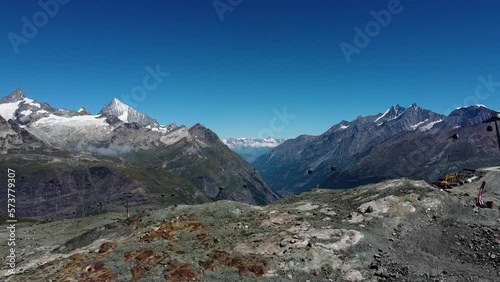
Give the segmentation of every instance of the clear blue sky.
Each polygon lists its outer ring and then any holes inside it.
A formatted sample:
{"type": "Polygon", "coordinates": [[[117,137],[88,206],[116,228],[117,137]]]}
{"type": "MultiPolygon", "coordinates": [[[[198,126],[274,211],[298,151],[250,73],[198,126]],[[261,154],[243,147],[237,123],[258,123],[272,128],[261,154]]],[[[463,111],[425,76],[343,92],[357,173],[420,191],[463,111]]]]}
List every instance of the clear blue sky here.
{"type": "Polygon", "coordinates": [[[33,23],[33,16],[43,9],[34,1],[18,1],[0,2],[0,59],[0,92],[3,96],[22,86],[29,97],[59,107],[74,109],[85,106],[94,114],[114,97],[121,97],[142,84],[146,67],[159,65],[161,71],[171,73],[157,87],[148,92],[146,99],[137,103],[136,108],[163,123],[174,122],[190,126],[199,122],[214,130],[221,137],[257,137],[263,128],[267,128],[274,115],[273,109],[287,107],[288,113],[296,116],[282,131],[274,132],[274,136],[288,138],[303,134],[320,134],[343,119],[352,120],[358,116],[382,112],[392,104],[410,105],[414,102],[442,114],[454,107],[477,102],[500,110],[500,87],[486,99],[466,99],[475,95],[479,74],[500,82],[500,3],[493,1],[401,0],[402,12],[392,15],[391,22],[372,38],[369,44],[347,62],[339,46],[342,41],[354,46],[355,26],[363,29],[373,18],[369,11],[385,9],[390,1],[357,0],[341,1],[296,1],[244,0],[230,12],[224,13],[222,22],[213,5],[213,0],[138,1],[122,0],[73,0],[59,7],[59,11],[26,43],[19,43],[17,55],[8,36],[10,31],[22,37],[23,16],[33,23]]]}

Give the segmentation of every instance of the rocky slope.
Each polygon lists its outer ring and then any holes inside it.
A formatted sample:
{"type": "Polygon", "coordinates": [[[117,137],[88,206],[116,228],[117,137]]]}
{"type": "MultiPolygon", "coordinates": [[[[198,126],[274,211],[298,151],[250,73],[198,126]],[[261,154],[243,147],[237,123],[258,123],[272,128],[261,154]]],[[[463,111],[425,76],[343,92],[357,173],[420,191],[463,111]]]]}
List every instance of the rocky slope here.
{"type": "Polygon", "coordinates": [[[495,134],[487,131],[482,121],[497,113],[483,106],[474,106],[461,108],[454,111],[447,117],[437,114],[413,104],[408,109],[397,105],[380,114],[366,117],[361,116],[352,122],[342,121],[320,136],[310,136],[304,135],[287,141],[257,159],[253,164],[259,171],[274,190],[283,194],[296,193],[317,187],[342,188],[353,187],[386,179],[406,177],[431,181],[445,173],[462,168],[477,167],[500,164],[500,155],[495,134]]]}
{"type": "MultiPolygon", "coordinates": [[[[115,99],[103,109],[99,115],[92,115],[83,108],[77,111],[56,109],[45,103],[40,103],[26,97],[21,88],[0,101],[0,167],[2,171],[11,168],[16,170],[18,179],[17,216],[51,219],[81,217],[124,209],[127,204],[135,211],[163,207],[176,204],[188,204],[203,203],[223,199],[235,200],[251,204],[267,204],[279,197],[271,190],[254,169],[223,144],[216,134],[199,124],[189,128],[173,124],[162,126],[146,115],[136,111],[115,99]]],[[[1,190],[0,195],[6,196],[6,190],[1,190]]],[[[6,181],[3,173],[0,178],[6,181]]]]}
{"type": "Polygon", "coordinates": [[[47,144],[45,144],[20,126],[12,120],[7,121],[0,115],[0,142],[1,154],[7,154],[8,152],[19,151],[32,150],[38,148],[42,148],[47,144]]]}
{"type": "MultiPolygon", "coordinates": [[[[262,207],[227,201],[190,206],[174,206],[164,209],[135,214],[129,219],[124,219],[124,214],[105,214],[91,218],[66,220],[47,223],[18,223],[18,275],[8,276],[6,271],[0,273],[5,281],[237,281],[470,281],[497,281],[500,274],[500,191],[496,185],[500,180],[500,171],[491,171],[478,181],[458,187],[449,193],[433,188],[424,182],[400,179],[348,190],[319,190],[284,198],[272,204],[262,207]],[[474,196],[482,180],[488,183],[484,196],[486,201],[493,201],[494,209],[479,209],[474,206],[474,196]]],[[[8,235],[3,227],[0,240],[6,240],[8,235]]],[[[4,243],[0,248],[1,253],[7,252],[4,243]]]]}

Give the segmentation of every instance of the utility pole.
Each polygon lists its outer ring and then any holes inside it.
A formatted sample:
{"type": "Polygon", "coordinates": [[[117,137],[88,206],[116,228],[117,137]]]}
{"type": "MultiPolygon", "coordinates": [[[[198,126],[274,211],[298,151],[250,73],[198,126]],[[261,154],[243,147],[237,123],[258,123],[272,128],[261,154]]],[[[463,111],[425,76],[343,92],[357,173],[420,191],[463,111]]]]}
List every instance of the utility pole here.
{"type": "Polygon", "coordinates": [[[132,195],[131,193],[125,193],[126,200],[126,204],[127,218],[130,218],[130,206],[129,201],[130,203],[130,197],[131,199],[132,195]]]}
{"type": "Polygon", "coordinates": [[[129,200],[127,197],[127,218],[130,218],[129,205],[129,200]]]}
{"type": "MultiPolygon", "coordinates": [[[[490,118],[482,122],[485,123],[489,123],[493,122],[495,123],[495,127],[496,131],[498,145],[500,151],[500,132],[498,126],[498,121],[500,121],[500,113],[497,113],[490,118]]],[[[489,127],[488,130],[489,131],[491,131],[489,127]]]]}

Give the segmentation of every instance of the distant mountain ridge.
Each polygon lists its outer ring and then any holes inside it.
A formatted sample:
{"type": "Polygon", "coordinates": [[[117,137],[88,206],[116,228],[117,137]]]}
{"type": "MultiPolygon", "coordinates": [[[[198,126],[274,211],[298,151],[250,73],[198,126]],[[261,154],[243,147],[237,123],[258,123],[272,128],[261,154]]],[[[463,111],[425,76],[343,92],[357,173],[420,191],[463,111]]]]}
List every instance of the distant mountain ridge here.
{"type": "Polygon", "coordinates": [[[270,137],[265,139],[241,138],[232,138],[222,139],[222,142],[248,162],[251,163],[260,156],[268,152],[273,148],[283,143],[287,139],[278,139],[270,137]]]}
{"type": "Polygon", "coordinates": [[[334,188],[346,188],[390,178],[405,177],[432,180],[444,173],[468,166],[500,164],[500,156],[495,134],[486,131],[486,127],[482,121],[498,113],[481,105],[458,108],[447,116],[441,115],[414,104],[407,108],[395,105],[382,113],[365,117],[361,116],[350,122],[344,121],[331,127],[328,131],[318,136],[303,135],[286,141],[257,159],[253,164],[259,171],[274,190],[284,194],[295,193],[309,190],[315,187],[334,188]],[[452,136],[461,136],[458,140],[452,136]]]}

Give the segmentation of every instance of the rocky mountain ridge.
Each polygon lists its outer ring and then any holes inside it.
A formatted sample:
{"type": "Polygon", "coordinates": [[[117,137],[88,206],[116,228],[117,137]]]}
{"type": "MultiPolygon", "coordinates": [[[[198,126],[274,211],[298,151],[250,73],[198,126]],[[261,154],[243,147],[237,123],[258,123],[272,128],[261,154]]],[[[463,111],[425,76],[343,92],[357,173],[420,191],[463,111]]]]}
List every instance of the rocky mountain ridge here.
{"type": "Polygon", "coordinates": [[[500,156],[496,142],[496,136],[487,131],[482,121],[498,113],[483,106],[471,106],[457,109],[447,116],[437,114],[413,104],[407,108],[396,105],[382,113],[365,117],[361,116],[352,122],[343,121],[319,136],[304,135],[286,141],[252,163],[259,171],[274,190],[284,194],[306,191],[316,187],[345,188],[393,178],[406,177],[431,181],[445,173],[462,168],[500,164],[500,156]]]}

